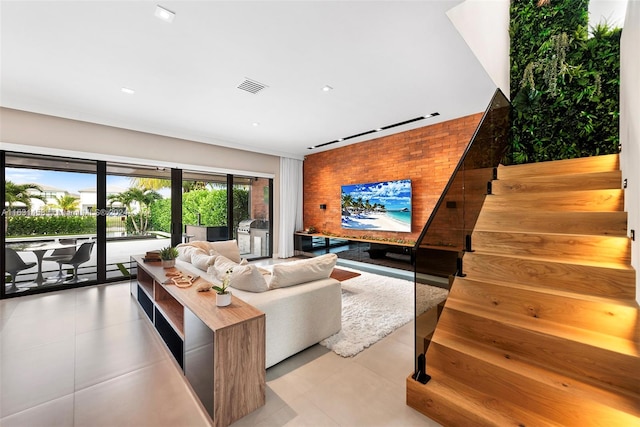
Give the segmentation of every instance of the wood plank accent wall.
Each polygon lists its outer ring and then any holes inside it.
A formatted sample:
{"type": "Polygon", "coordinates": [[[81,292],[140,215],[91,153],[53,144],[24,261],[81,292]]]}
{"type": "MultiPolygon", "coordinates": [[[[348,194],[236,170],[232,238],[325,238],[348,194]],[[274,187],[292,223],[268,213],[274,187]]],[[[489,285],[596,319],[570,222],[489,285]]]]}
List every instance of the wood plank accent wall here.
{"type": "Polygon", "coordinates": [[[319,153],[306,156],[304,163],[304,228],[314,226],[320,233],[352,237],[367,237],[411,240],[416,241],[420,233],[482,117],[482,112],[464,117],[319,153]],[[412,204],[413,212],[411,233],[361,231],[341,228],[341,185],[393,180],[398,179],[412,179],[412,204]],[[320,204],[326,204],[326,210],[320,210],[320,204]]]}

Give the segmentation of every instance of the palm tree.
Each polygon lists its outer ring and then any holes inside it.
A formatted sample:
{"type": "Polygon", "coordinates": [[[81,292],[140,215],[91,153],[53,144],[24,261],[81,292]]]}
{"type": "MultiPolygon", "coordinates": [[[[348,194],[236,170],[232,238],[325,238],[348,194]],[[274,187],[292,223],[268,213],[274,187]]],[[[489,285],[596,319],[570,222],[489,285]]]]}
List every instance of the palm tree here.
{"type": "Polygon", "coordinates": [[[63,196],[55,196],[56,203],[56,207],[62,210],[64,214],[65,214],[71,211],[78,211],[78,199],[70,195],[65,195],[63,196]]]}
{"type": "MultiPolygon", "coordinates": [[[[167,179],[140,177],[134,177],[130,179],[131,186],[134,188],[154,190],[160,190],[166,188],[171,188],[171,180],[167,179]]],[[[182,187],[184,193],[197,190],[202,190],[207,188],[208,183],[204,181],[182,181],[182,187]]]]}
{"type": "Polygon", "coordinates": [[[11,181],[5,181],[5,202],[10,213],[15,203],[20,203],[24,204],[27,210],[30,210],[32,205],[32,199],[37,199],[46,202],[45,197],[40,194],[33,194],[28,191],[33,190],[41,192],[44,191],[38,184],[16,184],[11,181]]]}
{"type": "Polygon", "coordinates": [[[159,190],[171,187],[171,179],[165,179],[145,177],[131,177],[130,182],[132,188],[136,188],[144,190],[159,190]]]}
{"type": "Polygon", "coordinates": [[[108,196],[111,207],[114,203],[118,202],[125,206],[129,212],[132,210],[132,205],[135,201],[139,206],[138,223],[132,216],[132,223],[136,233],[141,234],[147,231],[149,217],[151,211],[150,207],[153,202],[162,199],[162,196],[154,190],[131,187],[127,190],[121,193],[108,196]]]}

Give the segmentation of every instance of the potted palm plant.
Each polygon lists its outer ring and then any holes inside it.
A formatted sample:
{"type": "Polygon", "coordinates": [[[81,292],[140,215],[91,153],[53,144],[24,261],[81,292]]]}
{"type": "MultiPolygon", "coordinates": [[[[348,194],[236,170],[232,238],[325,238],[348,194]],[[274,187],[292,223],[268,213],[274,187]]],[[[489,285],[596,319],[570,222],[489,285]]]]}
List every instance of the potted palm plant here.
{"type": "Polygon", "coordinates": [[[229,268],[226,272],[222,282],[221,286],[211,286],[216,292],[216,305],[221,307],[228,306],[231,302],[231,291],[227,289],[230,285],[231,279],[232,268],[229,268]]]}
{"type": "Polygon", "coordinates": [[[170,268],[175,266],[175,259],[179,256],[177,248],[169,246],[161,249],[159,253],[162,263],[163,268],[170,268]]]}

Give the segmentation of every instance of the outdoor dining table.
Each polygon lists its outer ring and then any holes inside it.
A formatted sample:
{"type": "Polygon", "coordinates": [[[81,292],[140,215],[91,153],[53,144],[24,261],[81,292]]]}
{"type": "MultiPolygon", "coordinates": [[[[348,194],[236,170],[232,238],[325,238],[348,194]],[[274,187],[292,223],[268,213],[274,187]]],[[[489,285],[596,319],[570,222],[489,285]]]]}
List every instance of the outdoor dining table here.
{"type": "Polygon", "coordinates": [[[29,246],[23,249],[26,251],[30,251],[34,253],[37,259],[37,265],[38,269],[36,277],[34,281],[35,285],[41,286],[46,280],[43,275],[42,270],[42,264],[45,253],[50,250],[60,249],[65,248],[76,247],[76,244],[64,244],[56,242],[57,243],[48,243],[37,245],[29,246]]]}

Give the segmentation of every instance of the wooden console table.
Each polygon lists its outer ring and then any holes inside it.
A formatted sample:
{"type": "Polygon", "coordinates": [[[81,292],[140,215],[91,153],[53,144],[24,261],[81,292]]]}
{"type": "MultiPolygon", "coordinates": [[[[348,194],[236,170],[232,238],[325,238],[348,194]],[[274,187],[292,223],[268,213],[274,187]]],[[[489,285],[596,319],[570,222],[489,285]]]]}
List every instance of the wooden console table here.
{"type": "Polygon", "coordinates": [[[215,303],[215,292],[197,292],[194,285],[206,279],[198,278],[192,287],[180,288],[167,283],[166,272],[173,269],[163,269],[160,262],[144,262],[141,256],[133,256],[131,262],[137,273],[137,277],[131,280],[130,290],[183,370],[188,382],[217,427],[225,427],[265,404],[266,381],[265,328],[265,314],[254,307],[232,296],[232,304],[226,307],[217,307],[215,303]]]}

